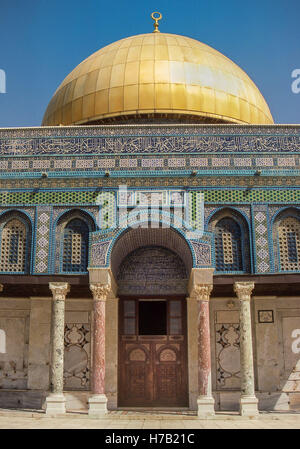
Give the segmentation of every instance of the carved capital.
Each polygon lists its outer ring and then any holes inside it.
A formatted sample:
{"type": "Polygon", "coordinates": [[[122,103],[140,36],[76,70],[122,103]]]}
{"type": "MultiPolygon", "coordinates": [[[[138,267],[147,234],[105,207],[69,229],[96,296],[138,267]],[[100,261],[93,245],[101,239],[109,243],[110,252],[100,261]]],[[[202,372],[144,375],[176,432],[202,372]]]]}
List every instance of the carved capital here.
{"type": "Polygon", "coordinates": [[[211,292],[213,288],[213,285],[211,284],[197,284],[195,285],[194,285],[190,296],[191,296],[192,299],[195,299],[201,301],[208,301],[210,297],[211,292]]]}
{"type": "Polygon", "coordinates": [[[70,287],[68,283],[62,283],[58,282],[56,283],[49,283],[49,288],[52,292],[53,298],[53,300],[60,301],[64,301],[68,292],[70,291],[70,287]]]}
{"type": "Polygon", "coordinates": [[[111,286],[108,284],[95,283],[91,283],[90,285],[90,289],[92,293],[94,301],[106,301],[108,295],[111,291],[111,286]]]}
{"type": "Polygon", "coordinates": [[[239,299],[239,300],[244,301],[250,301],[251,297],[251,294],[254,288],[254,283],[252,282],[235,282],[234,285],[234,291],[239,299]]]}

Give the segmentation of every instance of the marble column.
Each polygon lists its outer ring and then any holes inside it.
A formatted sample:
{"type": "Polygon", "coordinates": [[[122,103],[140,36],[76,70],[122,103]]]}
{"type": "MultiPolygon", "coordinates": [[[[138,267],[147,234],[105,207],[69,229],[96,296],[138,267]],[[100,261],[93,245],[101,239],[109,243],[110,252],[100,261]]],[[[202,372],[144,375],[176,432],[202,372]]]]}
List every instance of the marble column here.
{"type": "Polygon", "coordinates": [[[214,285],[211,284],[199,284],[194,286],[191,297],[196,299],[198,304],[197,317],[198,339],[198,387],[199,395],[197,400],[198,412],[198,417],[203,418],[207,418],[215,415],[214,406],[214,398],[212,397],[211,374],[211,354],[210,333],[209,304],[210,294],[214,285]]]}
{"type": "Polygon", "coordinates": [[[52,306],[51,338],[52,339],[51,356],[50,381],[51,391],[46,400],[46,413],[49,414],[65,413],[66,409],[65,404],[65,398],[63,392],[64,351],[64,332],[65,310],[65,300],[66,296],[69,291],[69,284],[60,282],[49,283],[49,287],[52,292],[53,297],[52,306]]]}
{"type": "Polygon", "coordinates": [[[241,371],[241,386],[240,409],[240,414],[244,416],[258,416],[258,400],[255,395],[254,367],[253,362],[252,330],[251,319],[251,311],[250,306],[251,294],[254,287],[254,282],[235,282],[234,286],[234,290],[240,302],[240,349],[241,371]]]}
{"type": "Polygon", "coordinates": [[[105,414],[107,411],[107,398],[105,392],[105,314],[106,300],[111,290],[110,284],[95,283],[91,283],[90,288],[93,296],[94,306],[93,338],[92,379],[92,395],[89,399],[89,416],[97,416],[105,414]]]}

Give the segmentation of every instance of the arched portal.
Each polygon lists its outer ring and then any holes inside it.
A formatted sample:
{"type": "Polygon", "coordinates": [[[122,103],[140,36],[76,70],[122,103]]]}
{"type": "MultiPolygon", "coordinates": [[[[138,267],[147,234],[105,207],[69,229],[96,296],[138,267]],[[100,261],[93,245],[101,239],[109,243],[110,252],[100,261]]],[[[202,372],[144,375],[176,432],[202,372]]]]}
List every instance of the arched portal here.
{"type": "Polygon", "coordinates": [[[124,233],[116,243],[111,254],[111,266],[118,284],[119,308],[119,363],[118,388],[119,406],[167,406],[188,406],[186,301],[188,280],[192,264],[192,256],[188,245],[184,238],[175,231],[169,228],[147,229],[137,228],[124,233]]]}

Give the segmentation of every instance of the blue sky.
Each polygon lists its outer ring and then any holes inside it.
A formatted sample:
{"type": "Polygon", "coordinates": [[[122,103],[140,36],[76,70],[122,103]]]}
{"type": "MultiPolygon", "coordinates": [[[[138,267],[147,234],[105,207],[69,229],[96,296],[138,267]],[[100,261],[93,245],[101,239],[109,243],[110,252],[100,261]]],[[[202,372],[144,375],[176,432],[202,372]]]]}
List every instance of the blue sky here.
{"type": "Polygon", "coordinates": [[[243,1],[235,0],[206,2],[198,0],[148,0],[132,1],[118,0],[113,1],[93,0],[0,0],[0,68],[6,72],[6,94],[0,94],[0,127],[21,126],[39,126],[48,102],[57,87],[71,70],[89,55],[107,44],[131,35],[152,32],[153,27],[150,15],[152,11],[159,11],[164,15],[159,28],[163,32],[186,35],[210,45],[226,55],[243,68],[258,86],[269,105],[271,112],[276,123],[300,123],[300,94],[293,94],[291,88],[292,81],[291,72],[295,69],[300,69],[300,0],[294,0],[247,0],[243,1]]]}

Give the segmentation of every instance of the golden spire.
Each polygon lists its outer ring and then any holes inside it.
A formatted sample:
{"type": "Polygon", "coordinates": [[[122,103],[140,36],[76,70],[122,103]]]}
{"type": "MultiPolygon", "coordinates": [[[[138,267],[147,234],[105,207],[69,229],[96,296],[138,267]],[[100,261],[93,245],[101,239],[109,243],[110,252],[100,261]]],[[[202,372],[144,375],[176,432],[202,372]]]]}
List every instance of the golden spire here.
{"type": "Polygon", "coordinates": [[[158,21],[162,19],[162,14],[159,12],[153,12],[151,15],[151,17],[154,21],[154,31],[152,32],[157,33],[161,32],[158,29],[159,24],[158,21]],[[159,16],[154,16],[157,15],[159,16]]]}

